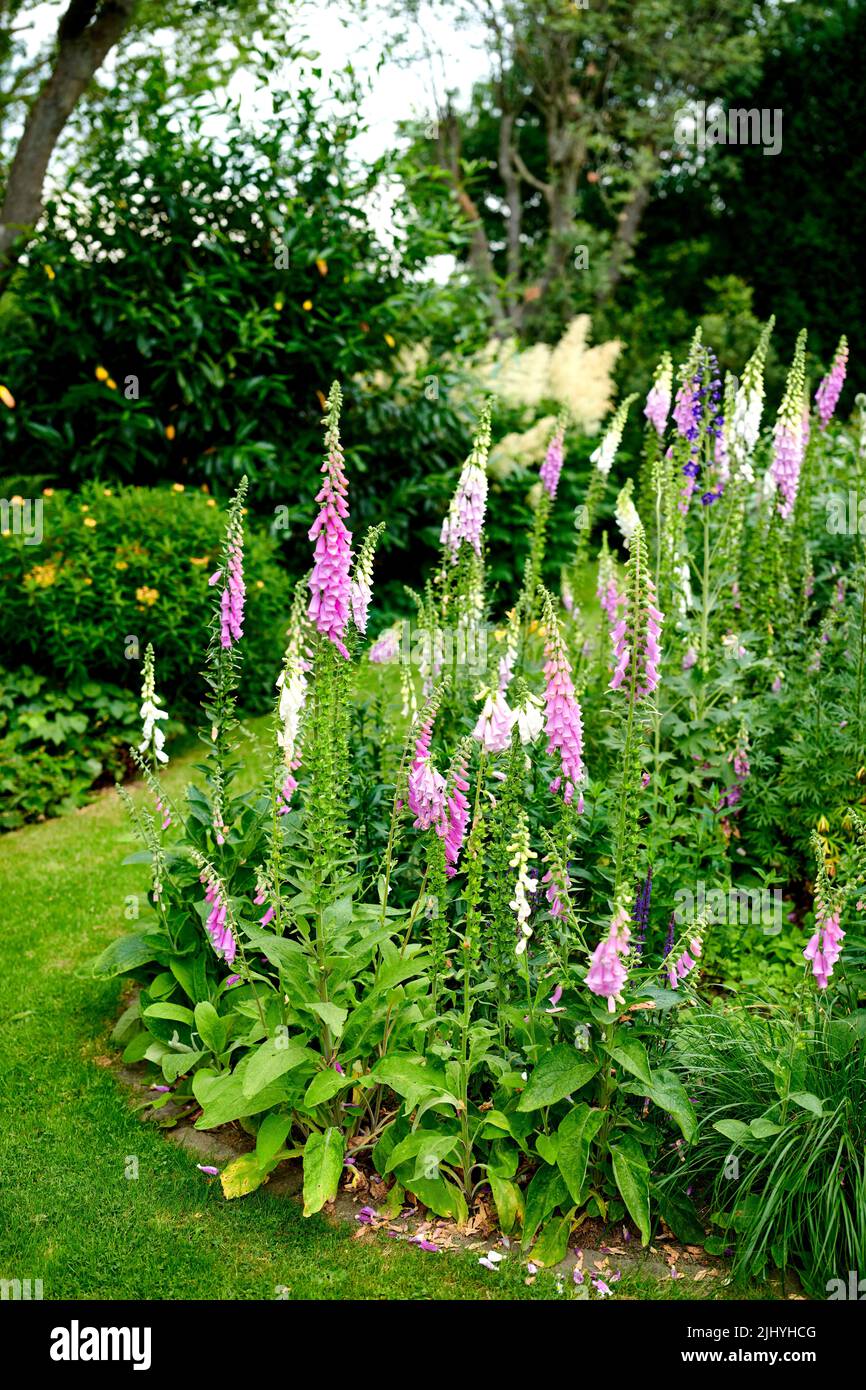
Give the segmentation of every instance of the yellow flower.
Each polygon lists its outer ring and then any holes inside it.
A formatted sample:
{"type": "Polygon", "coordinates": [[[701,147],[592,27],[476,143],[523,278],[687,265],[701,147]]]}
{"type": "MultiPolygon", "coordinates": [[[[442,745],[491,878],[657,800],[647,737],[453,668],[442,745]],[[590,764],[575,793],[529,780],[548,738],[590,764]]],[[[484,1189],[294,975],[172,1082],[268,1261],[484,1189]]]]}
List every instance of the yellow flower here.
{"type": "Polygon", "coordinates": [[[97,520],[92,517],[88,516],[84,518],[84,523],[86,527],[95,528],[97,525],[97,520]]]}
{"type": "Polygon", "coordinates": [[[176,429],[173,424],[169,424],[165,429],[165,435],[168,440],[171,441],[176,437],[176,429]]]}
{"type": "Polygon", "coordinates": [[[201,557],[190,557],[190,563],[195,566],[203,567],[209,564],[209,556],[203,556],[201,557]]]}
{"type": "Polygon", "coordinates": [[[276,312],[281,312],[284,306],[284,302],[282,298],[277,298],[274,302],[273,307],[276,312]]]}
{"type": "Polygon", "coordinates": [[[15,399],[12,394],[6,386],[0,383],[0,401],[10,409],[15,408],[15,399]]]}
{"type": "Polygon", "coordinates": [[[825,816],[821,815],[817,822],[817,830],[822,834],[826,834],[829,830],[829,824],[825,816]]]}
{"type": "Polygon", "coordinates": [[[173,483],[172,486],[172,490],[176,493],[183,493],[185,489],[183,484],[179,483],[173,483]]]}
{"type": "Polygon", "coordinates": [[[261,589],[265,588],[264,581],[260,580],[256,580],[256,588],[261,589]]]}
{"type": "Polygon", "coordinates": [[[108,389],[113,390],[117,390],[117,385],[116,381],[112,377],[108,377],[105,383],[108,389]]]}
{"type": "Polygon", "coordinates": [[[128,569],[128,562],[123,559],[116,561],[115,567],[118,571],[122,571],[128,569]]]}
{"type": "Polygon", "coordinates": [[[386,333],[384,336],[384,339],[387,345],[392,349],[396,347],[396,341],[390,333],[386,333]]]}
{"type": "Polygon", "coordinates": [[[136,591],[136,598],[141,605],[153,606],[157,601],[159,597],[159,591],[153,588],[146,586],[140,586],[136,591]]]}
{"type": "Polygon", "coordinates": [[[46,497],[50,497],[54,495],[54,489],[50,487],[43,488],[43,495],[46,497]]]}
{"type": "Polygon", "coordinates": [[[102,366],[97,366],[95,370],[96,379],[102,382],[107,381],[109,377],[109,372],[102,366]]]}
{"type": "Polygon", "coordinates": [[[39,587],[49,587],[54,584],[56,577],[56,566],[50,562],[43,565],[36,565],[31,572],[25,575],[25,582],[31,582],[39,587]]]}
{"type": "Polygon", "coordinates": [[[315,262],[317,269],[322,277],[326,276],[328,272],[328,266],[326,260],[323,258],[317,258],[315,262]]]}
{"type": "Polygon", "coordinates": [[[24,505],[24,500],[22,496],[15,494],[10,500],[13,505],[24,505]]]}
{"type": "Polygon", "coordinates": [[[82,512],[87,513],[89,510],[89,504],[82,504],[81,508],[82,512]]]}
{"type": "Polygon", "coordinates": [[[88,576],[83,578],[83,583],[86,587],[92,585],[93,581],[91,577],[88,576]]]}
{"type": "Polygon", "coordinates": [[[212,498],[208,498],[206,504],[210,507],[216,507],[216,500],[212,498]]]}
{"type": "Polygon", "coordinates": [[[311,311],[313,307],[313,300],[307,299],[303,302],[302,307],[305,312],[311,311]]]}
{"type": "Polygon", "coordinates": [[[55,272],[50,264],[45,264],[44,269],[45,273],[49,280],[52,281],[56,278],[55,272]]]}
{"type": "Polygon", "coordinates": [[[112,489],[108,488],[103,488],[103,495],[107,497],[112,496],[112,489]]]}
{"type": "Polygon", "coordinates": [[[327,399],[321,390],[317,390],[316,393],[320,405],[323,412],[327,410],[327,399]]]}

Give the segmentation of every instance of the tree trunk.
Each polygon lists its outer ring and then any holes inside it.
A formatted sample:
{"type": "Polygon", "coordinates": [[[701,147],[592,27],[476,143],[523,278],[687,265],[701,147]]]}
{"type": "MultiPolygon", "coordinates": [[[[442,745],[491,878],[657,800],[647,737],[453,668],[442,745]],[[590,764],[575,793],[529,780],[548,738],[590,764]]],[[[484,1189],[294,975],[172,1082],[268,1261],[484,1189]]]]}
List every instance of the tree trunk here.
{"type": "Polygon", "coordinates": [[[651,183],[641,182],[636,187],[630,201],[619,215],[615,238],[610,258],[606,284],[598,289],[597,301],[602,304],[612,298],[622,277],[628,260],[632,253],[641,222],[651,197],[651,183]]]}
{"type": "Polygon", "coordinates": [[[508,215],[506,222],[506,263],[507,271],[506,302],[508,319],[515,328],[519,328],[519,288],[521,265],[521,243],[522,199],[521,180],[515,166],[515,151],[513,146],[514,114],[503,111],[500,123],[498,162],[500,175],[503,181],[508,215]]]}
{"type": "Polygon", "coordinates": [[[42,214],[44,180],[49,162],[58,140],[75,106],[109,52],[117,44],[133,16],[139,0],[71,0],[58,26],[58,47],[53,68],[31,106],[10,170],[0,212],[0,294],[5,289],[19,256],[42,214]]]}

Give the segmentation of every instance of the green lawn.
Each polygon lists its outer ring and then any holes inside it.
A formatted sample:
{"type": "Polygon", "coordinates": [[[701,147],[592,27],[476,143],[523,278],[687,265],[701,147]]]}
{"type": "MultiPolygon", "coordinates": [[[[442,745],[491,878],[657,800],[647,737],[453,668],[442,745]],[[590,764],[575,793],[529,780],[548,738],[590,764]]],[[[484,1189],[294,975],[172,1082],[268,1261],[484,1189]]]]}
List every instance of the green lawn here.
{"type": "MultiPolygon", "coordinates": [[[[358,1241],[350,1225],[333,1226],[321,1216],[305,1221],[296,1202],[261,1192],[232,1203],[196,1169],[194,1157],[136,1118],[129,1096],[109,1066],[117,1057],[108,1037],[119,1009],[120,985],[91,978],[88,964],[110,939],[128,927],[124,914],[129,895],[146,891],[147,869],[120,863],[133,846],[118,797],[108,792],[83,811],[0,838],[0,881],[3,885],[0,942],[0,1086],[3,1122],[0,1134],[0,1278],[43,1279],[44,1298],[274,1298],[279,1285],[293,1298],[540,1298],[560,1296],[553,1274],[541,1274],[530,1287],[518,1256],[508,1258],[495,1274],[479,1266],[475,1253],[427,1253],[385,1237],[358,1241]],[[138,1180],[124,1176],[130,1156],[138,1158],[138,1180]]],[[[718,1279],[711,1286],[632,1273],[616,1286],[617,1297],[672,1298],[734,1296],[718,1279]]],[[[167,777],[170,791],[179,796],[191,754],[173,763],[167,777]]]]}

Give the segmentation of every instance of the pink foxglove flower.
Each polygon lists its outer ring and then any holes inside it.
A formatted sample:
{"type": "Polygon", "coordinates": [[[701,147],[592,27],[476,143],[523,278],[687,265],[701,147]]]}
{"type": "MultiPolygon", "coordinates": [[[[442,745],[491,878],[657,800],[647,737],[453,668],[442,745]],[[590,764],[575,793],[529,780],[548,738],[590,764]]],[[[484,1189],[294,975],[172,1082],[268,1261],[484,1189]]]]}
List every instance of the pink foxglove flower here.
{"type": "Polygon", "coordinates": [[[619,689],[628,675],[630,683],[633,676],[635,697],[641,699],[654,692],[659,684],[659,667],[661,658],[659,641],[664,618],[656,603],[654,582],[648,572],[646,552],[642,529],[639,524],[632,536],[631,553],[627,568],[627,594],[624,613],[610,633],[614,649],[615,669],[609,686],[613,690],[619,689]],[[635,658],[638,668],[632,673],[631,664],[635,658]]]}
{"type": "Polygon", "coordinates": [[[468,756],[462,753],[456,758],[451,771],[451,784],[446,798],[447,816],[447,826],[444,838],[446,865],[446,873],[449,878],[456,874],[460,853],[464,840],[470,812],[469,803],[466,796],[469,786],[466,776],[468,756]]]}
{"type": "Polygon", "coordinates": [[[419,730],[416,742],[415,755],[408,774],[408,798],[410,809],[416,818],[414,823],[416,828],[426,830],[434,826],[443,837],[447,828],[446,786],[445,779],[439,771],[433,767],[430,746],[436,709],[430,712],[419,730]]]}
{"type": "Polygon", "coordinates": [[[325,480],[316,498],[320,511],[309,533],[309,539],[315,542],[313,570],[309,582],[311,594],[308,615],[320,633],[329,639],[342,655],[349,659],[343,636],[349,619],[350,599],[351,535],[343,520],[348,516],[347,483],[339,431],[339,420],[342,397],[339,385],[334,383],[329,394],[326,418],[326,457],[321,470],[325,475],[325,480]]]}
{"type": "MultiPolygon", "coordinates": [[[[574,689],[571,670],[559,624],[549,595],[545,595],[543,623],[546,636],[544,673],[546,680],[545,696],[546,712],[545,726],[548,739],[548,753],[559,752],[561,772],[550,785],[555,794],[561,788],[565,804],[571,804],[575,791],[584,782],[582,713],[574,689]]],[[[579,797],[578,810],[582,810],[582,796],[579,797]]]]}
{"type": "Polygon", "coordinates": [[[805,439],[803,425],[805,382],[805,353],[806,333],[803,329],[798,338],[793,363],[788,375],[785,392],[774,429],[774,451],[769,473],[780,494],[779,513],[786,520],[793,512],[799,485],[800,472],[805,452],[805,439]]]}
{"type": "Polygon", "coordinates": [[[491,407],[487,403],[482,412],[472,450],[462,469],[457,488],[442,527],[440,541],[453,562],[457,560],[461,546],[465,543],[480,557],[481,551],[481,538],[485,514],[488,484],[486,466],[491,437],[490,417],[491,407]]]}
{"type": "Polygon", "coordinates": [[[660,438],[664,435],[671,406],[673,379],[673,367],[671,355],[665,351],[655,371],[653,384],[648,394],[643,414],[656,431],[660,438]]]}
{"type": "Polygon", "coordinates": [[[497,691],[488,694],[473,732],[473,737],[480,741],[488,753],[501,753],[509,746],[513,716],[503,692],[497,691]]]}
{"type": "Polygon", "coordinates": [[[564,444],[565,420],[560,418],[555,431],[549,443],[545,458],[540,468],[539,477],[550,498],[555,500],[564,459],[564,444]]]}
{"type": "Polygon", "coordinates": [[[838,345],[830,371],[822,380],[816,392],[815,399],[822,431],[826,429],[837,405],[846,376],[848,353],[847,338],[843,335],[838,345]]]}
{"type": "Polygon", "coordinates": [[[829,911],[818,904],[816,910],[816,919],[817,929],[809,941],[803,953],[804,957],[812,963],[812,970],[818,987],[821,991],[827,988],[833,969],[841,954],[844,934],[840,927],[839,910],[829,911]]]}
{"type": "Polygon", "coordinates": [[[369,650],[369,662],[376,664],[389,664],[397,660],[400,652],[400,632],[399,625],[395,624],[380,634],[369,650]]]}
{"type": "Polygon", "coordinates": [[[229,964],[234,960],[237,948],[235,939],[227,919],[227,906],[218,880],[204,872],[201,876],[201,881],[205,886],[205,899],[211,909],[206,922],[206,929],[216,952],[229,964]]]}

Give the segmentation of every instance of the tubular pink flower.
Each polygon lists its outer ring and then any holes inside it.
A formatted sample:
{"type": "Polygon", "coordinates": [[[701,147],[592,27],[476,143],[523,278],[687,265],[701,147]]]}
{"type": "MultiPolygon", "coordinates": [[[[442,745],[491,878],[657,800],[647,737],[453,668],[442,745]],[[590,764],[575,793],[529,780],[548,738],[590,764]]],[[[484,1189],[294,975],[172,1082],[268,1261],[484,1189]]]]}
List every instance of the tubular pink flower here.
{"type": "Polygon", "coordinates": [[[408,774],[408,798],[410,809],[416,818],[414,823],[416,828],[425,830],[434,827],[440,835],[444,836],[448,824],[446,804],[446,786],[444,776],[432,766],[430,745],[435,714],[434,710],[420,729],[416,743],[415,756],[408,774]]]}
{"type": "Polygon", "coordinates": [[[565,869],[565,882],[559,886],[554,878],[551,870],[546,871],[541,880],[542,885],[546,885],[545,896],[548,903],[551,916],[558,919],[564,915],[564,904],[560,897],[560,886],[563,892],[567,894],[570,884],[567,869],[565,869]]]}
{"type": "Polygon", "coordinates": [[[543,462],[539,472],[540,479],[551,499],[555,499],[559,482],[564,459],[564,425],[560,423],[551,439],[543,462]]]}
{"type": "Polygon", "coordinates": [[[219,884],[203,873],[200,880],[205,886],[205,900],[212,907],[206,922],[206,928],[215,951],[229,964],[234,960],[237,948],[235,940],[227,920],[227,905],[222,897],[219,884]]]}
{"type": "Polygon", "coordinates": [[[846,376],[848,353],[847,339],[844,335],[840,340],[830,371],[822,380],[816,392],[815,399],[820,421],[820,429],[825,430],[836,408],[846,376]]]}
{"type": "Polygon", "coordinates": [[[503,752],[509,745],[514,717],[503,692],[500,690],[488,695],[473,732],[473,737],[479,740],[487,751],[493,753],[503,752]]]}
{"type": "Polygon", "coordinates": [[[805,354],[806,334],[804,329],[798,337],[794,358],[787,379],[785,391],[774,429],[774,452],[770,467],[770,474],[781,495],[777,510],[783,519],[788,519],[793,511],[797,495],[807,436],[804,430],[805,394],[805,354]]]}
{"type": "MultiPolygon", "coordinates": [[[[558,792],[564,779],[563,799],[566,804],[571,804],[576,788],[586,779],[582,756],[582,714],[574,689],[571,670],[558,622],[548,599],[545,604],[544,626],[546,631],[544,675],[546,679],[545,698],[546,709],[545,728],[548,739],[548,754],[559,752],[562,772],[551,784],[551,791],[558,792]]],[[[581,797],[577,810],[583,810],[581,797]]]]}
{"type": "Polygon", "coordinates": [[[841,955],[843,938],[845,934],[840,927],[838,909],[833,912],[825,912],[819,907],[816,913],[817,929],[809,941],[803,953],[804,957],[812,962],[812,970],[819,989],[826,989],[835,964],[841,955]]]}
{"type": "Polygon", "coordinates": [[[656,370],[654,382],[648,394],[644,410],[645,417],[655,429],[660,438],[664,435],[671,406],[673,375],[672,361],[669,353],[665,353],[656,370]]]}
{"type": "Polygon", "coordinates": [[[491,437],[490,418],[491,409],[489,403],[482,412],[472,450],[462,469],[457,488],[442,526],[440,542],[449,554],[452,563],[456,563],[462,543],[469,544],[477,556],[481,556],[481,538],[485,514],[488,485],[486,466],[491,437]]]}
{"type": "Polygon", "coordinates": [[[320,633],[328,638],[342,655],[349,659],[343,638],[349,617],[351,589],[351,534],[344,523],[348,513],[347,493],[348,489],[339,434],[339,414],[341,394],[335,382],[330,394],[328,404],[326,440],[326,457],[321,470],[325,475],[325,480],[316,498],[320,511],[309,532],[309,539],[315,542],[313,570],[309,582],[311,594],[308,615],[320,633]]]}
{"type": "Polygon", "coordinates": [[[446,864],[446,874],[450,878],[456,874],[460,854],[469,818],[470,808],[465,794],[469,789],[469,784],[466,778],[467,761],[464,756],[454,766],[452,774],[452,784],[447,799],[447,827],[444,835],[446,864]]]}
{"type": "Polygon", "coordinates": [[[609,935],[600,942],[593,952],[590,963],[590,968],[586,977],[586,983],[591,992],[608,999],[608,1008],[610,1012],[615,1012],[615,1000],[620,997],[627,980],[627,971],[614,935],[609,935]]]}
{"type": "Polygon", "coordinates": [[[243,574],[243,560],[242,537],[238,536],[230,543],[228,551],[228,568],[227,581],[220,596],[220,639],[222,647],[228,649],[243,636],[242,624],[244,611],[245,589],[243,574]]]}
{"type": "MultiPolygon", "coordinates": [[[[632,653],[636,651],[637,669],[635,687],[635,698],[642,699],[655,691],[659,683],[660,648],[659,644],[664,617],[656,605],[654,582],[643,567],[636,579],[644,594],[642,612],[633,613],[634,601],[630,592],[625,599],[625,612],[611,632],[616,667],[608,688],[618,690],[630,672],[632,653]]],[[[628,565],[645,562],[642,533],[628,565]]]]}
{"type": "Polygon", "coordinates": [[[369,652],[369,662],[376,664],[389,664],[398,658],[400,650],[400,635],[395,625],[381,633],[372,645],[369,652]]]}

